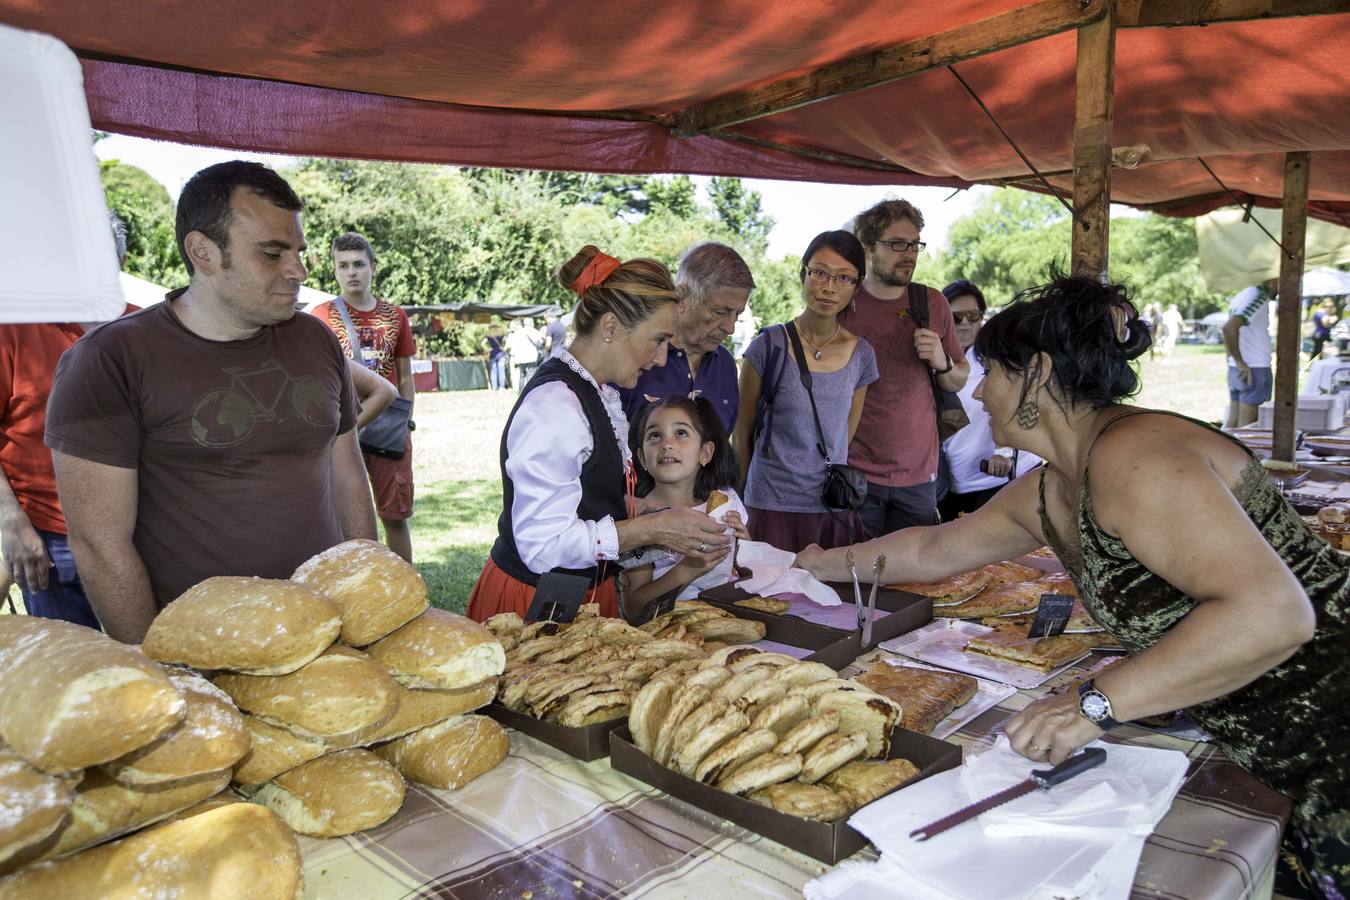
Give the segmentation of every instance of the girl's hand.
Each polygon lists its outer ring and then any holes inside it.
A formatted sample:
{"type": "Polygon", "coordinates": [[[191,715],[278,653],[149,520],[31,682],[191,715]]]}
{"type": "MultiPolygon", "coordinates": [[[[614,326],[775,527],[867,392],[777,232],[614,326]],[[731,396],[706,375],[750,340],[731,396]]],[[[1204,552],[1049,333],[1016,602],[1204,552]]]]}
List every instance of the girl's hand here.
{"type": "Polygon", "coordinates": [[[1104,731],[1079,713],[1079,699],[1076,691],[1071,690],[1064,693],[1036,701],[1008,721],[1005,730],[1013,750],[1031,759],[1056,765],[1065,760],[1080,748],[1101,736],[1104,731]]]}
{"type": "Polygon", "coordinates": [[[731,528],[733,533],[738,540],[752,540],[748,529],[739,513],[735,511],[728,511],[723,518],[724,524],[731,528]]]}
{"type": "Polygon", "coordinates": [[[701,559],[695,556],[685,556],[673,569],[679,579],[686,584],[711,571],[729,555],[731,547],[722,547],[701,559]]]}

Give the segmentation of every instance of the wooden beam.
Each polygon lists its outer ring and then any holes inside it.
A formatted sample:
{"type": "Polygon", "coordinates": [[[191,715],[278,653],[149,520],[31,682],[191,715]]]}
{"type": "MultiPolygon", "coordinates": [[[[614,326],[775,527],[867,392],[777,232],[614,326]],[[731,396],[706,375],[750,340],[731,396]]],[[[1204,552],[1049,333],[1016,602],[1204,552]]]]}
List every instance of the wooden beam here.
{"type": "Polygon", "coordinates": [[[757,89],[731,94],[685,109],[676,115],[676,136],[689,137],[796,108],[833,97],[900,80],[908,76],[1056,34],[1098,20],[1104,13],[1107,0],[1038,0],[1027,5],[979,21],[823,67],[809,73],[779,81],[757,89]]]}
{"type": "Polygon", "coordinates": [[[1305,256],[1305,242],[1311,153],[1305,151],[1286,153],[1285,164],[1281,243],[1287,253],[1281,253],[1276,353],[1277,365],[1274,393],[1273,446],[1272,458],[1293,462],[1296,425],[1296,401],[1301,341],[1301,280],[1305,256]]]}
{"type": "Polygon", "coordinates": [[[1076,64],[1076,96],[1073,159],[1074,192],[1073,197],[1074,218],[1071,247],[1071,267],[1073,274],[1087,275],[1104,280],[1107,274],[1109,250],[1109,220],[1115,31],[1113,0],[1108,0],[1108,8],[1104,18],[1078,29],[1076,64]]]}
{"type": "Polygon", "coordinates": [[[1235,21],[1331,14],[1350,12],[1350,0],[1119,0],[1117,10],[1117,28],[1192,26],[1235,21]]]}

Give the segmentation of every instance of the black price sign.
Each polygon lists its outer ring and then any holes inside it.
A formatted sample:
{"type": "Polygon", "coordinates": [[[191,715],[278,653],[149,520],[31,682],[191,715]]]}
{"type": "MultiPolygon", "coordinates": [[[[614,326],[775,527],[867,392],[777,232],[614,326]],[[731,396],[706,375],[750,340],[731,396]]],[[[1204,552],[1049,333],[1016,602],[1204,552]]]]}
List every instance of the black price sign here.
{"type": "Polygon", "coordinates": [[[540,579],[533,599],[525,617],[526,622],[547,621],[566,623],[574,620],[590,586],[590,580],[584,577],[559,573],[545,573],[540,579]]]}
{"type": "Polygon", "coordinates": [[[1033,620],[1028,631],[1028,638],[1036,638],[1061,635],[1064,631],[1074,607],[1075,597],[1048,593],[1042,594],[1033,620]]]}

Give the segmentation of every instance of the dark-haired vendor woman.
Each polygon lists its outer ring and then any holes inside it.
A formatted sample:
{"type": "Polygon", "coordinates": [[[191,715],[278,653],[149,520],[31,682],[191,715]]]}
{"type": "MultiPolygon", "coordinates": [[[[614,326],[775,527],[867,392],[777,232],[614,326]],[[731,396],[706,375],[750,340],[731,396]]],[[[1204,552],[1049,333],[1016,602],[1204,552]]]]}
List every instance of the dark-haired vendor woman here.
{"type": "MultiPolygon", "coordinates": [[[[975,513],[938,527],[905,529],[852,548],[860,561],[887,554],[887,579],[929,583],[1050,544],[1068,569],[1088,610],[1132,655],[1078,690],[1038,701],[1008,721],[1007,732],[1014,749],[1037,761],[1059,762],[1118,723],[1186,708],[1234,761],[1296,803],[1289,836],[1315,890],[1325,897],[1344,897],[1350,883],[1350,564],[1306,527],[1250,452],[1234,439],[1202,423],[1168,412],[1121,405],[1139,386],[1130,362],[1149,347],[1149,333],[1122,288],[1081,277],[1062,277],[1028,292],[985,324],[974,345],[988,372],[975,394],[991,417],[996,442],[1040,455],[1048,465],[1019,479],[975,513]]],[[[798,561],[819,578],[845,580],[844,549],[807,548],[798,561]]]]}

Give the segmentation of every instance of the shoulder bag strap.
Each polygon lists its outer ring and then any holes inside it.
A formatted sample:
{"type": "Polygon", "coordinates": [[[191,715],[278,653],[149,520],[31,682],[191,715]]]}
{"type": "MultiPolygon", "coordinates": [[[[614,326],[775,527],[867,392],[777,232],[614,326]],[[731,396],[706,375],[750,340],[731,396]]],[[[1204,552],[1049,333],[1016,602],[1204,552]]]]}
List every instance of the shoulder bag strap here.
{"type": "Polygon", "coordinates": [[[338,310],[348,336],[353,357],[364,366],[368,365],[356,330],[344,300],[339,295],[334,298],[333,303],[338,310]]]}
{"type": "Polygon", "coordinates": [[[802,383],[808,396],[818,437],[817,447],[828,466],[832,464],[826,449],[825,439],[812,389],[812,377],[805,361],[805,355],[794,322],[790,322],[784,325],[791,343],[792,352],[798,365],[802,383]]]}

